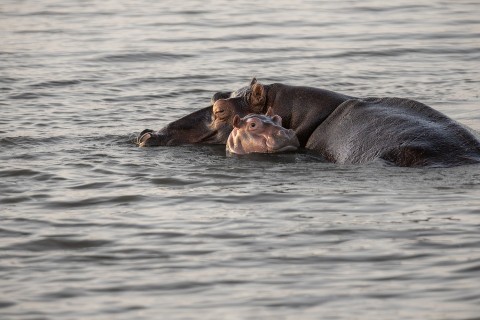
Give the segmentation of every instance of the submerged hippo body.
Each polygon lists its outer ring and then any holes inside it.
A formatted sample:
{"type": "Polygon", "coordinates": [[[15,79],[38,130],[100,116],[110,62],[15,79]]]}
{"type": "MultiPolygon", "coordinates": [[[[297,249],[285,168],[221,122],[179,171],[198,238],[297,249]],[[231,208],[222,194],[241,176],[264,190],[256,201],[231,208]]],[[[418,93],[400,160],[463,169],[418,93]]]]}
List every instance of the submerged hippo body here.
{"type": "Polygon", "coordinates": [[[227,153],[232,154],[267,153],[275,153],[291,151],[295,151],[299,147],[299,143],[294,131],[291,129],[287,129],[281,126],[283,120],[278,115],[274,115],[267,113],[267,115],[251,114],[241,118],[236,114],[233,120],[233,129],[228,138],[226,145],[227,153]]]}
{"type": "Polygon", "coordinates": [[[450,166],[475,163],[480,163],[480,141],[470,130],[436,110],[414,100],[398,98],[366,98],[362,99],[316,88],[280,84],[262,85],[254,79],[248,87],[232,93],[216,93],[212,99],[213,105],[193,113],[170,124],[158,132],[149,132],[140,137],[139,145],[172,145],[182,143],[226,143],[228,135],[233,128],[232,121],[236,114],[242,117],[250,113],[265,113],[269,108],[283,119],[282,124],[285,128],[294,130],[302,148],[308,149],[320,154],[329,161],[344,164],[361,164],[377,159],[381,159],[398,166],[450,166]]]}

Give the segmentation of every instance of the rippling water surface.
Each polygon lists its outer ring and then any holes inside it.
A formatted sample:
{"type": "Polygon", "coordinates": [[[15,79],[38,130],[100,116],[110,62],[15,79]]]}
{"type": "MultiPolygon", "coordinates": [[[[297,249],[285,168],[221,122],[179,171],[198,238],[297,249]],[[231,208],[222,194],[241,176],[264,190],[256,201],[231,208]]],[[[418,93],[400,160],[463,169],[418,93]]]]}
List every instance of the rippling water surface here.
{"type": "Polygon", "coordinates": [[[197,146],[138,148],[131,141],[143,128],[158,128],[196,109],[207,106],[213,92],[241,88],[255,74],[260,81],[315,86],[357,96],[393,96],[413,98],[434,107],[476,130],[480,130],[479,66],[480,56],[480,7],[477,1],[309,1],[90,1],[56,0],[34,1],[3,0],[0,9],[0,319],[478,319],[480,312],[480,166],[467,166],[445,169],[414,169],[389,167],[379,163],[360,166],[342,166],[320,162],[313,154],[303,153],[272,156],[226,157],[223,146],[197,146]]]}

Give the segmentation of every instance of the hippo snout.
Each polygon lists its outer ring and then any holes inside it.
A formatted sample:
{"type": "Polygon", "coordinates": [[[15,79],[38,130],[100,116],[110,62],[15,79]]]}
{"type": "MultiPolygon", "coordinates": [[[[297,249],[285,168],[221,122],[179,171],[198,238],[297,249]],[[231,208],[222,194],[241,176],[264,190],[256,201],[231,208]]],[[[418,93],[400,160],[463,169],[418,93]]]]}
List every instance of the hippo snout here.
{"type": "Polygon", "coordinates": [[[281,130],[278,130],[277,134],[267,137],[267,144],[269,151],[275,153],[277,152],[294,151],[298,149],[300,145],[297,137],[294,131],[290,129],[281,128],[281,130]]]}
{"type": "Polygon", "coordinates": [[[297,147],[299,146],[299,142],[297,137],[295,133],[292,129],[284,129],[283,127],[281,131],[280,129],[277,133],[278,138],[280,139],[281,143],[288,144],[296,145],[297,147]]]}
{"type": "Polygon", "coordinates": [[[234,117],[233,124],[234,128],[230,134],[228,139],[226,148],[229,153],[241,154],[254,153],[274,153],[297,150],[300,145],[297,137],[295,133],[292,129],[287,129],[281,126],[281,117],[277,115],[267,115],[251,114],[241,118],[237,115],[234,117]]]}
{"type": "Polygon", "coordinates": [[[165,145],[164,136],[150,129],[146,129],[141,132],[138,137],[137,141],[137,145],[140,147],[148,147],[165,145]]]}
{"type": "Polygon", "coordinates": [[[295,132],[291,129],[282,129],[284,130],[279,130],[277,134],[278,135],[281,137],[284,137],[290,139],[294,137],[296,137],[295,132]]]}

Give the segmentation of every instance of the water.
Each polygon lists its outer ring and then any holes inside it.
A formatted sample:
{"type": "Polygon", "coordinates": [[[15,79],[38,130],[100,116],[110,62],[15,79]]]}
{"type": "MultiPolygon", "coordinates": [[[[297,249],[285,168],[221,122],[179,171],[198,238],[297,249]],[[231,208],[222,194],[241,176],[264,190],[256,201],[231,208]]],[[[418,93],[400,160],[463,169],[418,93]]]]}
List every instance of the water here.
{"type": "Polygon", "coordinates": [[[394,168],[378,163],[360,166],[342,166],[320,162],[313,154],[303,153],[272,156],[226,157],[223,146],[197,146],[138,148],[131,141],[144,128],[156,129],[196,109],[207,106],[213,92],[240,88],[255,75],[264,83],[279,82],[320,87],[355,96],[395,96],[416,99],[479,131],[480,7],[476,1],[404,1],[390,4],[383,1],[175,1],[31,1],[3,0],[0,9],[0,319],[478,319],[480,312],[480,166],[433,169],[394,168]]]}

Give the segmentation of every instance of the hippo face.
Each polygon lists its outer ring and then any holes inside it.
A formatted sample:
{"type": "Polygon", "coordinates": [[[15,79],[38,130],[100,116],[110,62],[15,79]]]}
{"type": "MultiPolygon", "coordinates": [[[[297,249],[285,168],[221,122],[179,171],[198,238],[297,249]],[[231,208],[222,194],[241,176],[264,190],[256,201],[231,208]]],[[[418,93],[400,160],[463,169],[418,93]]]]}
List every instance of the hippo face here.
{"type": "Polygon", "coordinates": [[[211,127],[216,130],[223,127],[228,127],[230,132],[233,128],[233,120],[235,115],[239,115],[240,118],[252,113],[262,113],[261,110],[254,110],[250,107],[252,94],[252,86],[257,82],[255,78],[253,78],[249,86],[242,87],[241,89],[231,92],[216,92],[212,98],[212,109],[213,117],[211,127]]]}
{"type": "Polygon", "coordinates": [[[282,118],[277,115],[268,115],[250,114],[242,118],[235,114],[233,121],[233,129],[228,138],[226,146],[227,152],[234,154],[263,153],[276,153],[296,150],[299,146],[299,142],[293,130],[285,128],[281,126],[282,118]]]}
{"type": "MultiPolygon", "coordinates": [[[[233,92],[219,92],[214,95],[212,99],[213,106],[212,107],[212,121],[210,127],[213,130],[217,132],[228,132],[226,138],[233,128],[233,121],[236,114],[240,118],[252,113],[261,113],[265,112],[263,109],[266,100],[265,93],[263,86],[254,84],[258,83],[254,77],[250,85],[233,92]],[[260,95],[260,101],[255,100],[260,95]],[[251,107],[254,106],[260,105],[260,107],[251,107]],[[257,90],[261,88],[261,92],[257,90]]],[[[281,118],[277,115],[276,117],[280,118],[280,127],[281,125],[281,118]]]]}
{"type": "MultiPolygon", "coordinates": [[[[167,146],[187,144],[225,144],[229,135],[233,128],[232,123],[233,117],[237,114],[243,117],[250,113],[246,99],[251,90],[251,84],[233,92],[216,92],[211,99],[212,105],[194,112],[168,124],[168,125],[157,131],[149,129],[143,130],[137,138],[137,143],[140,147],[155,146],[167,146]]],[[[257,80],[253,79],[252,83],[257,80]]]]}

